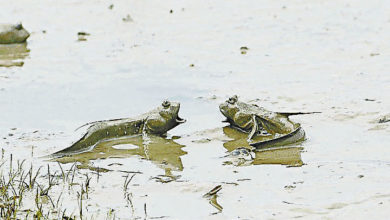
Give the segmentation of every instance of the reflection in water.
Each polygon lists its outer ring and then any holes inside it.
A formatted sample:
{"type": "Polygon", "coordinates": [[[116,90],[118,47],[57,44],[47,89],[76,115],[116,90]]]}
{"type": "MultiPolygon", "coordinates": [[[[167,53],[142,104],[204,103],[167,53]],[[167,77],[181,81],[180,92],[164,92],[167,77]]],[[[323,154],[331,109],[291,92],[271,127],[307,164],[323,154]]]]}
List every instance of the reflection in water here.
{"type": "Polygon", "coordinates": [[[301,151],[304,149],[301,147],[294,147],[289,146],[291,147],[283,147],[272,149],[265,150],[261,151],[256,151],[255,154],[256,155],[253,162],[254,165],[267,164],[278,164],[292,166],[302,166],[303,162],[301,158],[301,151]]]}
{"type": "MultiPolygon", "coordinates": [[[[252,148],[248,143],[247,140],[248,134],[237,130],[230,127],[231,126],[227,126],[223,128],[223,131],[226,136],[232,139],[232,140],[229,141],[224,143],[224,147],[230,152],[234,150],[239,147],[243,147],[252,148]]],[[[269,138],[267,137],[256,136],[252,138],[253,142],[256,142],[261,141],[265,138],[269,138]]]]}
{"type": "Polygon", "coordinates": [[[216,194],[214,195],[213,196],[209,198],[209,203],[220,212],[222,212],[223,208],[217,201],[217,197],[218,197],[216,194]]]}
{"type": "Polygon", "coordinates": [[[134,156],[138,156],[143,159],[150,160],[165,171],[165,177],[170,177],[175,179],[171,172],[172,171],[183,171],[183,165],[180,156],[187,154],[188,153],[182,150],[184,146],[177,143],[171,139],[166,139],[158,136],[148,135],[147,138],[138,135],[124,138],[110,140],[99,143],[90,151],[54,159],[54,160],[62,163],[79,162],[86,167],[90,160],[113,158],[126,158],[134,156]]]}
{"type": "Polygon", "coordinates": [[[24,64],[22,60],[27,57],[30,51],[27,47],[27,43],[23,43],[19,44],[7,44],[1,45],[0,43],[0,67],[21,66],[24,64]]]}
{"type": "MultiPolygon", "coordinates": [[[[301,152],[303,149],[302,147],[292,146],[284,146],[275,148],[270,147],[265,149],[255,151],[254,154],[253,161],[251,158],[250,160],[241,158],[232,158],[231,157],[232,161],[227,161],[226,164],[231,164],[240,166],[243,165],[247,165],[274,164],[278,164],[292,166],[302,166],[303,162],[301,158],[301,152]]],[[[230,152],[238,148],[244,147],[249,149],[253,148],[247,143],[247,134],[236,130],[228,126],[223,128],[223,131],[225,135],[232,139],[222,145],[230,152]]],[[[252,141],[262,141],[260,137],[255,137],[252,141]]]]}

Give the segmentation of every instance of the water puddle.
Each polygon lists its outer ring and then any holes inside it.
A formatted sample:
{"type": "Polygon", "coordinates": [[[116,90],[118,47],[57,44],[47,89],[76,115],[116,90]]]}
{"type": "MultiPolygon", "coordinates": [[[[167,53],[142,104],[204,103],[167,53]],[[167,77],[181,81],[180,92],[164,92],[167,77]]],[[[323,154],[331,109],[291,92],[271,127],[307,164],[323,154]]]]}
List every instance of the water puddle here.
{"type": "Polygon", "coordinates": [[[61,163],[73,163],[78,162],[84,165],[88,165],[90,161],[112,158],[123,158],[136,157],[141,159],[150,161],[165,172],[169,174],[172,171],[183,171],[183,165],[180,157],[188,153],[181,149],[186,146],[177,143],[173,140],[151,135],[148,136],[148,141],[146,144],[142,135],[130,137],[105,141],[96,144],[92,150],[85,152],[55,159],[54,160],[61,163]]]}
{"type": "MultiPolygon", "coordinates": [[[[258,149],[259,150],[253,149],[252,156],[241,157],[239,156],[232,156],[230,161],[225,161],[224,165],[225,164],[231,164],[240,166],[243,165],[254,165],[277,164],[291,166],[302,166],[303,162],[301,158],[301,153],[303,149],[299,144],[295,144],[284,146],[270,146],[266,148],[258,149]]],[[[223,143],[223,147],[229,152],[232,152],[238,149],[243,147],[247,149],[252,149],[252,147],[248,144],[247,139],[247,134],[236,130],[232,128],[228,127],[224,127],[223,132],[230,140],[223,143]]],[[[254,137],[253,142],[261,141],[270,139],[268,137],[254,137]]]]}

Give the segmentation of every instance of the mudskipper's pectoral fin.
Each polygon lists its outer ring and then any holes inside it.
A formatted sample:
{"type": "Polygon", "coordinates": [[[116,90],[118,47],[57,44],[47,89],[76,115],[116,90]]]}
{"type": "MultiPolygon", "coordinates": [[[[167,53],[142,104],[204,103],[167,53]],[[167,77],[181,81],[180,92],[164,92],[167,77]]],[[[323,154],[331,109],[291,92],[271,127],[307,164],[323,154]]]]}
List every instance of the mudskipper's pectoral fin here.
{"type": "Polygon", "coordinates": [[[256,117],[255,115],[252,115],[252,125],[253,123],[252,129],[248,136],[248,142],[251,142],[253,137],[256,133],[258,131],[258,127],[259,127],[257,122],[256,117]]]}

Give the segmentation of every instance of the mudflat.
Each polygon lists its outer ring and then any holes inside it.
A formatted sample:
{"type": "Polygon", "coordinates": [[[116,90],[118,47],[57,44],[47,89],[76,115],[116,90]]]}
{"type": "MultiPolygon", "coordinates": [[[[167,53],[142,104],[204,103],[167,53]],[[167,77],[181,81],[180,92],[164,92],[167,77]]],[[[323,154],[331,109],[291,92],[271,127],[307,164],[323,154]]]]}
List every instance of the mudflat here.
{"type": "Polygon", "coordinates": [[[385,122],[390,110],[390,87],[388,38],[390,34],[390,5],[383,1],[261,1],[196,1],[186,2],[175,0],[155,2],[117,0],[112,2],[82,1],[53,2],[44,0],[37,4],[27,0],[4,0],[0,15],[1,23],[20,21],[31,34],[18,59],[25,64],[21,67],[0,67],[1,126],[2,170],[18,169],[17,161],[25,160],[23,167],[27,174],[32,164],[34,173],[41,167],[36,180],[43,189],[33,184],[33,190],[26,190],[20,210],[39,211],[35,203],[37,194],[44,213],[52,216],[63,215],[99,219],[157,218],[168,219],[288,219],[292,218],[315,219],[387,219],[390,206],[390,147],[390,122],[385,122]],[[307,140],[297,144],[255,153],[253,160],[238,163],[225,156],[238,147],[248,146],[247,136],[225,127],[217,105],[236,93],[245,103],[253,103],[275,112],[323,112],[319,114],[289,116],[304,128],[307,140]],[[102,119],[122,118],[146,112],[166,98],[181,102],[180,116],[188,121],[168,132],[168,137],[131,138],[102,143],[91,151],[56,161],[42,157],[70,146],[85,130],[73,131],[81,124],[102,119]],[[48,165],[54,185],[46,192],[48,181],[48,165]],[[89,33],[80,41],[78,33],[89,33]]]}

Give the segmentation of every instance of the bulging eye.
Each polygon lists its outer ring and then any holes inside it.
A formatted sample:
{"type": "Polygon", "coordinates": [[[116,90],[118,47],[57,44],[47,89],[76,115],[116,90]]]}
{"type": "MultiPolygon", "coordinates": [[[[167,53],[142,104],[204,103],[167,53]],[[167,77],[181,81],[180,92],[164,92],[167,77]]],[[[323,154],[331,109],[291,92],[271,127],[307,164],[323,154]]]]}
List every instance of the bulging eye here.
{"type": "Polygon", "coordinates": [[[15,28],[17,30],[22,30],[23,27],[21,23],[20,23],[16,25],[15,28]]]}
{"type": "Polygon", "coordinates": [[[238,99],[237,95],[235,95],[231,97],[226,101],[231,104],[235,104],[238,100],[238,99]]]}
{"type": "Polygon", "coordinates": [[[163,101],[162,105],[164,108],[168,108],[169,107],[171,103],[167,100],[163,101]]]}

